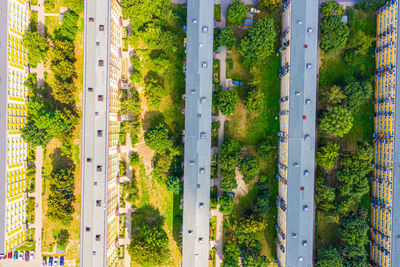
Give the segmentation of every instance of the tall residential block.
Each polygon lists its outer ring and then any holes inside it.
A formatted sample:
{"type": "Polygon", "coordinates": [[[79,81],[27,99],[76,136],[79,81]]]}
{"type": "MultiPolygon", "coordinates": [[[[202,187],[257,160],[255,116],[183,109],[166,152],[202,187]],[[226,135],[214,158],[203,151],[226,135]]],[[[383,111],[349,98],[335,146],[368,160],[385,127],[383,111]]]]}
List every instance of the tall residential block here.
{"type": "Polygon", "coordinates": [[[120,125],[118,113],[119,109],[119,96],[118,91],[121,86],[121,81],[122,56],[121,52],[122,42],[122,10],[118,0],[90,0],[85,2],[84,64],[83,86],[84,90],[82,144],[83,149],[82,156],[82,182],[81,237],[81,266],[111,266],[117,257],[118,239],[118,210],[119,192],[118,188],[119,156],[119,137],[120,125]]]}
{"type": "Polygon", "coordinates": [[[187,17],[187,56],[185,113],[184,170],[184,191],[182,245],[182,267],[197,267],[208,266],[210,244],[209,239],[210,197],[211,138],[211,115],[212,93],[213,47],[213,23],[214,5],[213,0],[192,0],[188,2],[187,17]]]}
{"type": "Polygon", "coordinates": [[[399,46],[398,33],[399,28],[398,5],[396,0],[388,2],[377,10],[377,30],[375,56],[376,61],[374,107],[374,155],[372,185],[371,220],[370,265],[375,266],[400,266],[400,160],[400,140],[399,136],[400,130],[400,95],[399,82],[397,78],[397,64],[400,60],[397,48],[399,46]]]}
{"type": "Polygon", "coordinates": [[[277,204],[278,208],[277,237],[276,241],[277,245],[278,266],[313,266],[314,234],[314,211],[315,141],[317,76],[318,64],[317,56],[318,46],[318,0],[291,0],[283,2],[282,14],[281,53],[281,67],[280,71],[281,83],[281,92],[279,118],[280,124],[279,137],[278,189],[277,204]]]}
{"type": "Polygon", "coordinates": [[[27,118],[27,109],[26,105],[27,97],[27,89],[24,85],[27,75],[27,51],[22,44],[22,38],[24,33],[28,26],[29,20],[29,13],[28,2],[24,0],[1,0],[0,5],[0,106],[0,217],[0,254],[4,254],[16,248],[26,240],[26,209],[27,187],[26,169],[27,151],[27,145],[22,139],[20,130],[26,122],[27,118]]]}

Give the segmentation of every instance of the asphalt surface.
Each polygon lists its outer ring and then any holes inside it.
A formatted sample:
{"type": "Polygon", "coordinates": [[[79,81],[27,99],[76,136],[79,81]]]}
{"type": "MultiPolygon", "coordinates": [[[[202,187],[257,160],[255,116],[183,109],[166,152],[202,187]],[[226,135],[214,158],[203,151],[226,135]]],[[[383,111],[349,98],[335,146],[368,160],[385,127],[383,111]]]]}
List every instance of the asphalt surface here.
{"type": "Polygon", "coordinates": [[[288,133],[288,169],[286,225],[286,266],[313,266],[314,234],[314,197],[315,151],[317,82],[316,77],[318,66],[317,54],[318,50],[318,1],[310,0],[303,1],[292,0],[290,54],[289,107],[290,111],[288,133]],[[306,99],[311,99],[311,104],[305,104],[306,99]],[[310,69],[306,68],[306,64],[313,65],[310,69]],[[307,28],[312,28],[312,33],[307,32],[307,28]],[[293,238],[291,233],[296,233],[297,237],[293,238]],[[296,95],[294,91],[299,91],[301,95],[296,95]],[[305,140],[305,135],[309,135],[309,140],[305,140]],[[309,175],[303,175],[307,169],[309,175]],[[306,204],[308,210],[303,210],[306,204]],[[307,119],[302,119],[304,114],[307,119]],[[298,168],[293,164],[298,163],[298,168]],[[307,49],[303,46],[307,44],[307,49]]]}
{"type": "MultiPolygon", "coordinates": [[[[400,133],[400,84],[398,75],[399,75],[400,68],[397,63],[400,63],[400,54],[397,49],[396,59],[396,74],[395,109],[394,148],[393,181],[392,223],[392,232],[391,238],[392,242],[391,261],[392,266],[400,266],[400,133]]],[[[400,18],[397,13],[397,47],[400,47],[400,40],[398,32],[399,28],[400,18]]]]}
{"type": "Polygon", "coordinates": [[[84,50],[83,95],[83,116],[82,139],[82,157],[81,162],[82,166],[81,211],[81,252],[80,263],[82,267],[87,267],[91,266],[95,267],[106,266],[107,232],[107,185],[108,163],[108,86],[109,82],[108,67],[109,66],[110,6],[111,0],[98,0],[94,1],[85,1],[84,50]],[[99,25],[104,25],[104,31],[99,31],[99,25]],[[99,66],[99,60],[104,60],[104,66],[99,66]],[[98,129],[103,131],[101,138],[97,133],[98,129]],[[95,204],[97,200],[101,201],[100,207],[95,204]],[[89,92],[87,88],[93,88],[93,92],[89,92]],[[93,22],[89,22],[89,18],[94,18],[93,22]],[[103,100],[99,101],[99,96],[103,96],[103,100]],[[99,240],[96,240],[96,235],[99,235],[99,240]],[[90,158],[91,162],[86,159],[90,158]],[[99,45],[95,44],[99,41],[99,45]]]}
{"type": "Polygon", "coordinates": [[[184,197],[183,220],[183,233],[182,266],[186,267],[201,266],[208,266],[208,261],[210,244],[209,242],[210,192],[211,139],[211,120],[212,86],[213,44],[213,0],[192,0],[188,2],[187,15],[187,61],[186,84],[185,129],[184,160],[184,197]],[[201,133],[205,133],[205,139],[200,138],[201,133]]]}

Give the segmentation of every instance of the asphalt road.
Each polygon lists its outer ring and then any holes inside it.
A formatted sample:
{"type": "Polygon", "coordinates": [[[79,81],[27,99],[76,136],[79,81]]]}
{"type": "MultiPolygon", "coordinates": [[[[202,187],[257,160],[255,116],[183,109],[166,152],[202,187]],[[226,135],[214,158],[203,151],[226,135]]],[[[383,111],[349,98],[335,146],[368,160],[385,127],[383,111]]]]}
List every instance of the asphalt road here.
{"type": "Polygon", "coordinates": [[[110,0],[98,0],[94,1],[85,1],[84,59],[83,88],[83,116],[82,139],[82,157],[81,162],[82,166],[81,211],[81,267],[87,267],[91,266],[95,267],[106,266],[107,232],[107,181],[108,159],[108,75],[108,68],[109,62],[108,57],[110,28],[109,30],[110,10],[110,0]],[[99,67],[99,60],[104,60],[104,65],[99,67]],[[98,130],[102,130],[102,136],[98,136],[98,130]],[[100,31],[100,25],[104,25],[104,30],[100,31]],[[93,88],[92,92],[88,92],[88,88],[93,88]],[[102,201],[98,207],[96,201],[102,201]],[[91,23],[88,18],[94,18],[91,23]],[[99,99],[101,95],[104,99],[99,99]]]}
{"type": "Polygon", "coordinates": [[[213,42],[213,0],[189,0],[187,14],[187,61],[186,84],[185,129],[184,162],[184,197],[183,220],[183,232],[182,267],[208,266],[208,260],[210,245],[209,241],[210,193],[211,138],[211,120],[212,86],[213,42]]]}

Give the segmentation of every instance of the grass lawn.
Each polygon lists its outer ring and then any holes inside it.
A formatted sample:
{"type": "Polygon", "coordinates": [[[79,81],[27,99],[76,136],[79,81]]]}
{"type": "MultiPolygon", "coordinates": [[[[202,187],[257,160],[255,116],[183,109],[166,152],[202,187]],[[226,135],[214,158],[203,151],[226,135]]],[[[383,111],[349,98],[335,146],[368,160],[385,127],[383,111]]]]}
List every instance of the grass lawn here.
{"type": "MultiPolygon", "coordinates": [[[[332,55],[328,55],[321,53],[319,88],[319,94],[334,85],[338,85],[343,86],[343,77],[355,77],[357,80],[370,82],[374,89],[374,76],[373,76],[375,65],[374,53],[375,43],[373,43],[366,55],[362,56],[362,64],[351,66],[347,65],[344,60],[344,49],[332,55]]],[[[363,140],[372,143],[372,135],[374,123],[372,96],[371,99],[362,104],[358,110],[353,114],[354,118],[353,126],[350,132],[342,138],[334,139],[341,146],[341,150],[354,152],[358,141],[363,140]]],[[[316,232],[317,244],[316,249],[329,244],[335,246],[339,245],[338,224],[334,223],[327,223],[327,215],[324,215],[322,211],[317,211],[317,223],[316,232]]],[[[350,26],[350,30],[356,28],[364,31],[373,37],[375,36],[376,28],[376,18],[372,11],[367,14],[361,11],[355,10],[357,19],[355,26],[350,26]]],[[[367,194],[362,199],[352,210],[356,211],[360,205],[365,207],[368,212],[370,208],[369,201],[369,195],[367,194]]],[[[331,184],[336,184],[336,178],[334,173],[328,176],[331,184]]],[[[318,141],[320,146],[326,143],[328,139],[320,136],[318,141]]],[[[322,108],[319,105],[318,109],[322,108]]]]}
{"type": "Polygon", "coordinates": [[[50,16],[46,16],[45,19],[45,35],[50,37],[51,39],[53,36],[54,30],[60,26],[59,21],[59,17],[50,16]]]}

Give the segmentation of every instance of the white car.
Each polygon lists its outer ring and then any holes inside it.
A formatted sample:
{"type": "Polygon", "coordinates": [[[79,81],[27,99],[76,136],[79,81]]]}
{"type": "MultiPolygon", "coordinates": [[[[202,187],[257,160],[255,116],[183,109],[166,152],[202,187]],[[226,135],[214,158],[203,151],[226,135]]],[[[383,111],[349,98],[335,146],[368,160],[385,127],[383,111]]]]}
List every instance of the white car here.
{"type": "Polygon", "coordinates": [[[25,252],[21,251],[19,253],[19,261],[23,261],[24,259],[24,253],[25,252]]]}
{"type": "Polygon", "coordinates": [[[35,259],[35,253],[32,249],[32,251],[30,251],[30,259],[33,260],[35,259]]]}
{"type": "Polygon", "coordinates": [[[53,266],[58,266],[58,257],[54,257],[53,266]]]}

